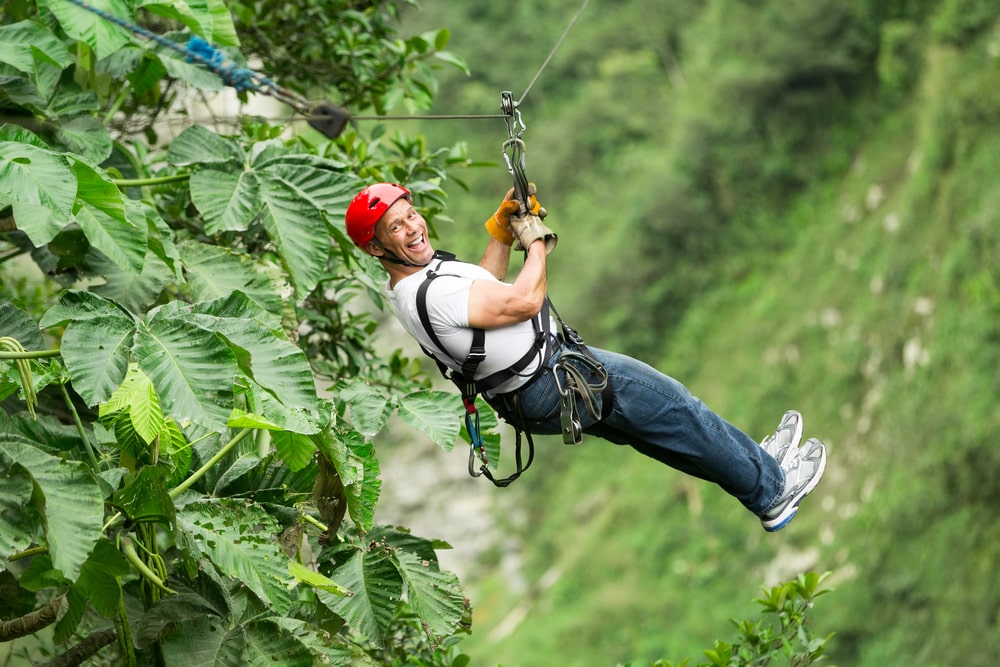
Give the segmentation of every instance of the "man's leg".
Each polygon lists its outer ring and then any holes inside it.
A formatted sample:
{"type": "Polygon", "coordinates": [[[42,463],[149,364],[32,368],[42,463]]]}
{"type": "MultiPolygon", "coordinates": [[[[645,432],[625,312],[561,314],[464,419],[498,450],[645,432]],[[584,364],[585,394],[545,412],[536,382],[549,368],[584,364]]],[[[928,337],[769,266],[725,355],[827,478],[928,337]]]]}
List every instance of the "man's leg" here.
{"type": "Polygon", "coordinates": [[[590,349],[607,370],[614,392],[613,408],[603,421],[584,430],[589,433],[620,444],[627,444],[646,455],[688,474],[716,483],[739,500],[754,514],[760,515],[772,507],[783,491],[785,475],[777,461],[753,439],[712,411],[679,382],[642,362],[623,355],[595,348],[590,349]]]}

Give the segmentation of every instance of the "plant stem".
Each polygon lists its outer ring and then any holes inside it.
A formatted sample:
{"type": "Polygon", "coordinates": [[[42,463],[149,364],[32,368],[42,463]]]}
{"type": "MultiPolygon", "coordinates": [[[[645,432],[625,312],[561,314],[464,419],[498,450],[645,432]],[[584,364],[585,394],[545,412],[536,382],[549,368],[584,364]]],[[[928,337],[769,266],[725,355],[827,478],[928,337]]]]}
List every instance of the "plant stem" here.
{"type": "Polygon", "coordinates": [[[185,181],[190,178],[190,173],[183,173],[166,176],[130,179],[112,179],[112,183],[118,187],[139,187],[185,181]]]}
{"type": "Polygon", "coordinates": [[[91,463],[93,469],[95,473],[99,473],[99,464],[92,445],[77,411],[67,390],[64,383],[59,385],[67,405],[72,414],[78,432],[83,442],[91,463]]]}
{"type": "Polygon", "coordinates": [[[321,531],[326,532],[328,527],[321,522],[316,519],[308,514],[303,514],[302,516],[303,520],[313,525],[321,530],[321,531]]]}
{"type": "Polygon", "coordinates": [[[52,350],[37,350],[15,351],[0,351],[0,360],[5,359],[35,359],[56,357],[61,354],[61,350],[56,349],[52,350]]]}
{"type": "Polygon", "coordinates": [[[140,574],[154,586],[161,591],[170,595],[175,595],[176,592],[167,587],[159,575],[152,570],[139,556],[131,539],[124,536],[121,540],[121,552],[127,561],[138,570],[140,574]]]}
{"type": "Polygon", "coordinates": [[[48,548],[44,546],[36,546],[14,554],[8,557],[8,561],[13,561],[31,557],[37,555],[43,554],[48,552],[48,548]]]}
{"type": "Polygon", "coordinates": [[[250,428],[246,428],[241,431],[229,442],[225,445],[198,470],[195,472],[174,489],[170,490],[168,495],[173,499],[180,495],[198,480],[231,450],[231,449],[254,430],[250,428]]]}

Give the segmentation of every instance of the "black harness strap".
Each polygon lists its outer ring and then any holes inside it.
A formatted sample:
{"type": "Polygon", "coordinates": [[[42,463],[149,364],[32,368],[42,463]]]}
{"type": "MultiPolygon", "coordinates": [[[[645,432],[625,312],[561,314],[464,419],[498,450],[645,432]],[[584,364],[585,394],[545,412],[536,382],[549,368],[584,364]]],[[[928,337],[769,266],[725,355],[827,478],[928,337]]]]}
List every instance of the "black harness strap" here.
{"type": "MultiPolygon", "coordinates": [[[[443,376],[450,380],[459,388],[466,411],[465,422],[472,444],[470,451],[469,471],[472,476],[485,476],[496,486],[505,487],[519,477],[532,463],[534,456],[534,443],[522,419],[520,424],[513,424],[516,436],[515,449],[516,471],[508,477],[497,480],[490,471],[479,428],[479,415],[474,403],[479,393],[491,391],[519,375],[536,359],[540,359],[539,370],[544,368],[547,361],[547,352],[552,347],[547,345],[550,305],[548,298],[538,317],[531,319],[536,334],[534,343],[524,355],[508,368],[502,369],[476,382],[475,373],[486,356],[485,345],[485,330],[481,328],[471,328],[473,336],[469,351],[461,365],[461,371],[454,371],[429,349],[421,345],[425,354],[435,360],[443,376]],[[528,444],[528,463],[523,464],[521,452],[521,439],[522,431],[528,444]],[[482,463],[477,472],[474,459],[477,453],[482,463]]],[[[427,271],[426,278],[419,288],[416,294],[418,315],[421,323],[439,353],[455,361],[440,340],[432,326],[426,303],[428,289],[433,280],[440,276],[463,277],[457,274],[439,273],[443,262],[455,260],[454,254],[438,251],[434,257],[440,261],[435,267],[427,271]]]]}

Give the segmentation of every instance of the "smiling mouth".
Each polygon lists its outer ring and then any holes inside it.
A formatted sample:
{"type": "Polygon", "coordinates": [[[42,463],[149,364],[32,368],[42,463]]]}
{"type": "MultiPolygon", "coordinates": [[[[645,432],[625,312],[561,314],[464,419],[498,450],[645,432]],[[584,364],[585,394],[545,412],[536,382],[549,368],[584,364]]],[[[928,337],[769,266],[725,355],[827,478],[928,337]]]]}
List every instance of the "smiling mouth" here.
{"type": "Polygon", "coordinates": [[[414,249],[418,246],[422,245],[426,240],[423,234],[413,242],[407,244],[407,248],[414,249]]]}

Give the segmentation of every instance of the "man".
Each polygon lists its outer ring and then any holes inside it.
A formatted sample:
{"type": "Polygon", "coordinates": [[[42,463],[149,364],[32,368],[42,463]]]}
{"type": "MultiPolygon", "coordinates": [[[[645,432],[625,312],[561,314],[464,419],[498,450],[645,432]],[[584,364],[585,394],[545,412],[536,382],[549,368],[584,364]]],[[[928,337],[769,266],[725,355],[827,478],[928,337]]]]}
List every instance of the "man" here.
{"type": "Polygon", "coordinates": [[[583,345],[575,333],[548,316],[546,268],[547,254],[555,246],[556,236],[542,221],[545,215],[531,188],[530,211],[509,193],[486,225],[491,237],[478,266],[434,253],[425,220],[414,207],[409,190],[392,183],[377,183],[362,190],[347,208],[347,233],[360,248],[379,259],[389,276],[385,292],[400,323],[442,367],[450,370],[464,395],[481,393],[504,419],[532,434],[563,434],[568,443],[582,431],[617,444],[626,444],[654,459],[693,476],[718,484],[758,517],[766,531],[778,531],[794,517],[802,499],[817,486],[826,465],[825,445],[812,438],[800,446],[802,419],[796,411],[786,412],[775,433],[759,444],[706,407],[678,381],[631,357],[583,345]],[[524,264],[513,283],[505,282],[512,246],[526,251],[524,264]]]}

